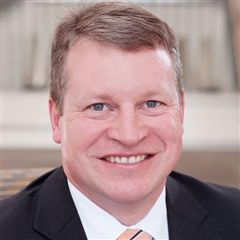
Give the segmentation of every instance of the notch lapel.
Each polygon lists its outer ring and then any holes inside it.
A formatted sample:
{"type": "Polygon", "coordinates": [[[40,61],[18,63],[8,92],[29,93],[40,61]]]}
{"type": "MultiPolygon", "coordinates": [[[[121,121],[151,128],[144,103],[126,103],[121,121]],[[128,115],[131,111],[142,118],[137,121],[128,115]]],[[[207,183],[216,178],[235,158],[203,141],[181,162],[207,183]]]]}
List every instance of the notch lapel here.
{"type": "Polygon", "coordinates": [[[171,240],[203,240],[201,239],[210,240],[222,240],[213,232],[209,231],[202,227],[207,220],[209,214],[197,201],[185,187],[184,185],[180,183],[170,175],[168,178],[166,190],[167,190],[167,212],[168,216],[169,238],[171,240]]]}
{"type": "Polygon", "coordinates": [[[71,240],[87,240],[83,227],[74,204],[69,191],[66,177],[63,171],[62,167],[53,172],[43,184],[41,188],[36,206],[35,216],[34,217],[33,228],[40,233],[49,239],[66,240],[66,239],[71,240]]]}

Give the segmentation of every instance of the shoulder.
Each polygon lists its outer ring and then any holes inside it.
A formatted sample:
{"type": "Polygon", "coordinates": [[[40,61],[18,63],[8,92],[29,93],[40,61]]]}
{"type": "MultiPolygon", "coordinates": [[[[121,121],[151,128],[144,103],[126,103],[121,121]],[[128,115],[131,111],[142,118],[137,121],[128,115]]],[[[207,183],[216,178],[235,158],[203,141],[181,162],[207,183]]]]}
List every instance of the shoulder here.
{"type": "Polygon", "coordinates": [[[218,197],[218,200],[222,200],[227,201],[240,203],[236,200],[239,200],[240,194],[240,190],[236,188],[225,186],[220,185],[212,183],[207,183],[192,177],[176,172],[172,172],[170,176],[171,177],[180,184],[185,187],[195,195],[201,198],[206,199],[206,197],[214,198],[218,197]],[[204,194],[204,198],[203,197],[204,194]]]}
{"type": "MultiPolygon", "coordinates": [[[[16,194],[13,195],[4,199],[0,200],[0,208],[4,210],[10,208],[11,211],[17,210],[15,209],[19,204],[23,210],[24,205],[21,205],[25,202],[29,203],[30,202],[37,196],[41,188],[43,183],[47,180],[50,175],[52,174],[53,170],[51,171],[46,173],[41,176],[32,182],[22,190],[16,194]]],[[[2,213],[1,216],[2,218],[2,213]]]]}
{"type": "Polygon", "coordinates": [[[170,232],[175,236],[177,232],[186,237],[181,239],[239,239],[240,233],[240,192],[238,189],[204,182],[183,174],[172,172],[167,180],[166,191],[168,218],[170,225],[170,232]]]}
{"type": "Polygon", "coordinates": [[[180,189],[184,189],[194,197],[197,201],[200,204],[209,212],[213,212],[217,216],[222,216],[225,218],[229,217],[229,219],[234,219],[234,215],[239,221],[240,215],[239,213],[240,209],[240,193],[239,189],[231,187],[223,186],[211,183],[207,183],[186,175],[176,172],[172,172],[170,176],[180,189]]]}
{"type": "Polygon", "coordinates": [[[38,199],[39,194],[43,186],[53,174],[57,170],[53,170],[47,173],[46,173],[31,183],[25,188],[23,190],[12,196],[1,200],[0,203],[0,213],[1,211],[0,217],[1,235],[6,236],[10,236],[9,234],[17,235],[18,232],[23,230],[26,227],[31,225],[38,199]]]}

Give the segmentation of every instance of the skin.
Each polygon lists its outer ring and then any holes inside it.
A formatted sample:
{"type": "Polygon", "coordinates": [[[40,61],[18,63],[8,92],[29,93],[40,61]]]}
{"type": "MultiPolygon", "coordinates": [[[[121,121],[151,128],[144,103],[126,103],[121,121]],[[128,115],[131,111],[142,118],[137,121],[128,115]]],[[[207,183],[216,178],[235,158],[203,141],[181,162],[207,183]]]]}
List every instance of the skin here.
{"type": "Polygon", "coordinates": [[[128,226],[136,223],[145,216],[161,193],[169,174],[175,166],[180,156],[182,148],[183,120],[183,93],[178,94],[174,77],[174,72],[169,55],[164,49],[143,49],[135,52],[125,51],[112,47],[107,47],[86,39],[81,39],[69,51],[65,65],[68,83],[64,98],[63,116],[59,116],[54,102],[50,98],[49,106],[54,142],[61,144],[63,168],[68,178],[81,192],[124,224],[128,226]],[[104,158],[108,156],[121,156],[144,155],[148,156],[145,160],[138,163],[126,165],[106,161],[104,158]]]}

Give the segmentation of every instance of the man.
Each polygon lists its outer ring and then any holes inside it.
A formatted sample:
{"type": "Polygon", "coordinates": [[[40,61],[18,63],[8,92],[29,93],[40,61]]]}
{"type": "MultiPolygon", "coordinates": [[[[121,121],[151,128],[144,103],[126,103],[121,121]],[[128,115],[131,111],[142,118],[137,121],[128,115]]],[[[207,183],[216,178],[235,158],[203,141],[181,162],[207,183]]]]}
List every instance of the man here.
{"type": "Polygon", "coordinates": [[[54,239],[60,240],[95,239],[168,239],[172,240],[191,239],[215,240],[220,239],[240,239],[239,216],[239,192],[234,189],[207,184],[172,171],[179,159],[182,149],[182,143],[184,108],[184,95],[181,79],[181,66],[177,41],[175,35],[168,25],[146,11],[136,6],[123,3],[97,3],[72,13],[58,26],[52,48],[51,75],[49,108],[54,141],[61,145],[63,167],[46,174],[35,181],[17,195],[5,200],[1,204],[1,239],[29,239],[33,240],[54,239]]]}

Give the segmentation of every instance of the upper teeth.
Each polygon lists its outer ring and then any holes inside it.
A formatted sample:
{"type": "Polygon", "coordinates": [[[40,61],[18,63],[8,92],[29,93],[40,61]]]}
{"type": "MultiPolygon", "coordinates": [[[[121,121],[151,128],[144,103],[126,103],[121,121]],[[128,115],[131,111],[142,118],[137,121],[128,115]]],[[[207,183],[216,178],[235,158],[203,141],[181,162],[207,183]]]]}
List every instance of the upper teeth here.
{"type": "Polygon", "coordinates": [[[135,156],[127,156],[129,157],[123,156],[124,157],[118,156],[110,156],[106,157],[106,160],[110,161],[114,163],[127,164],[132,164],[137,163],[147,158],[147,155],[139,155],[135,156]]]}

